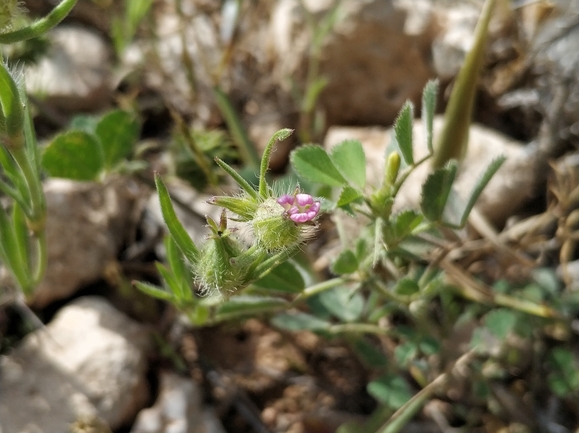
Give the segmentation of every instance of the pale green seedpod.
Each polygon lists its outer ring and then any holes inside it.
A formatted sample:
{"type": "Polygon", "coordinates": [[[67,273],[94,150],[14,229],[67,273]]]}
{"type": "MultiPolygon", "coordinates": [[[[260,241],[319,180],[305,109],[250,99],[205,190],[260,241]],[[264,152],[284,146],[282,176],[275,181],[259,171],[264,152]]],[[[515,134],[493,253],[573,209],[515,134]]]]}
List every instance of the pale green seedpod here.
{"type": "Polygon", "coordinates": [[[277,202],[275,198],[268,198],[260,204],[255,214],[252,224],[255,238],[259,246],[265,249],[269,252],[274,252],[295,247],[303,240],[304,230],[285,215],[285,210],[277,202]]]}
{"type": "Polygon", "coordinates": [[[212,236],[205,244],[201,252],[201,257],[196,267],[196,279],[204,294],[211,295],[220,294],[227,297],[227,292],[231,292],[237,289],[242,283],[247,270],[238,263],[234,264],[232,259],[241,254],[242,250],[236,241],[227,236],[212,236]]]}
{"type": "Polygon", "coordinates": [[[209,217],[207,217],[208,226],[212,233],[202,249],[200,260],[197,262],[195,271],[197,281],[201,288],[204,294],[213,295],[218,294],[227,297],[229,293],[240,287],[243,283],[249,264],[243,261],[234,259],[242,255],[243,249],[239,242],[235,238],[231,237],[231,233],[227,228],[227,220],[225,208],[221,214],[219,224],[209,217]]]}

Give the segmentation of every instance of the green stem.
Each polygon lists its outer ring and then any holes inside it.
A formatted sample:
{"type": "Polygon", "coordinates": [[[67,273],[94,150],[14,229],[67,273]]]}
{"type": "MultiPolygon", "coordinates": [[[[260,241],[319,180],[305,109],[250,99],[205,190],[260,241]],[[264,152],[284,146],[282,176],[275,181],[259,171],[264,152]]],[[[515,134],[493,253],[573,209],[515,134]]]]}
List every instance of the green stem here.
{"type": "Polygon", "coordinates": [[[347,282],[345,278],[341,277],[337,277],[311,286],[305,289],[293,300],[292,305],[294,305],[299,302],[310,297],[328,290],[338,286],[347,282]]]}
{"type": "Polygon", "coordinates": [[[60,4],[53,9],[48,15],[43,18],[38,20],[30,25],[20,29],[11,32],[0,34],[0,44],[8,44],[37,37],[43,34],[61,22],[69,13],[76,4],[77,0],[63,0],[60,4]]]}

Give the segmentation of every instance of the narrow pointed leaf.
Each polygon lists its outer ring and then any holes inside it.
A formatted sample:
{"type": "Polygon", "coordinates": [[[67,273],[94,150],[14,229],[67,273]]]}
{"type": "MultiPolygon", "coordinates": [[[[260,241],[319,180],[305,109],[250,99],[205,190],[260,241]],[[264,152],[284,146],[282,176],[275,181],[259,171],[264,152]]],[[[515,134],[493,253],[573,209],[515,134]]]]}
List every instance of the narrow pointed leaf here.
{"type": "Polygon", "coordinates": [[[412,103],[407,100],[394,124],[394,134],[404,161],[408,165],[414,165],[413,150],[413,133],[412,129],[414,112],[412,103]]]}
{"type": "Polygon", "coordinates": [[[311,145],[305,145],[293,151],[290,158],[293,167],[298,175],[309,181],[336,187],[346,184],[346,181],[333,163],[324,149],[319,146],[311,145]]]}
{"type": "Polygon", "coordinates": [[[174,296],[170,293],[157,286],[147,283],[134,281],[133,284],[140,290],[146,294],[155,298],[166,301],[174,301],[174,296]]]}
{"type": "Polygon", "coordinates": [[[215,156],[215,161],[219,167],[220,167],[230,175],[238,184],[238,185],[252,197],[256,200],[258,197],[258,192],[253,188],[251,184],[244,179],[241,175],[230,166],[219,158],[215,156]]]}
{"type": "Polygon", "coordinates": [[[218,321],[267,312],[272,312],[280,309],[283,307],[287,307],[288,303],[285,299],[272,297],[243,295],[239,295],[231,298],[230,300],[223,303],[217,308],[216,318],[218,321]]]}
{"type": "Polygon", "coordinates": [[[162,215],[170,234],[181,251],[190,263],[196,263],[199,256],[199,251],[191,238],[177,217],[173,207],[169,193],[160,176],[156,174],[155,181],[161,206],[162,215]]]}
{"type": "Polygon", "coordinates": [[[361,143],[357,140],[345,140],[332,148],[329,156],[335,166],[343,176],[346,179],[354,186],[360,189],[364,188],[366,181],[366,157],[361,143]]]}
{"type": "Polygon", "coordinates": [[[477,182],[471,193],[461,218],[460,225],[463,226],[465,225],[469,215],[476,202],[480,196],[485,187],[502,165],[506,159],[503,155],[500,157],[495,159],[491,162],[477,182]]]}

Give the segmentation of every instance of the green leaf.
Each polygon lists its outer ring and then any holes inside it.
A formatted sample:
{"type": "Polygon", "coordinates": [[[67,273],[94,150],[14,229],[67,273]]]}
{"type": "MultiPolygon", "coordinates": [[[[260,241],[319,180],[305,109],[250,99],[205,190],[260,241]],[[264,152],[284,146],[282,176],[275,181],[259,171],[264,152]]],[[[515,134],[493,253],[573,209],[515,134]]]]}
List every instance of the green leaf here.
{"type": "Polygon", "coordinates": [[[396,231],[399,237],[405,237],[410,234],[411,234],[414,229],[420,225],[423,220],[423,216],[417,212],[413,210],[406,210],[396,215],[395,224],[396,231]]]}
{"type": "Polygon", "coordinates": [[[504,339],[515,326],[517,321],[517,315],[515,311],[507,309],[497,309],[488,313],[485,318],[485,324],[488,330],[500,340],[504,339]]]}
{"type": "Polygon", "coordinates": [[[298,331],[302,330],[319,331],[327,330],[331,325],[330,323],[314,316],[303,312],[294,312],[290,313],[281,313],[272,318],[271,323],[278,328],[291,331],[298,331]]]}
{"type": "Polygon", "coordinates": [[[68,125],[68,129],[76,130],[80,130],[92,135],[92,134],[96,134],[96,128],[99,122],[98,116],[86,115],[77,115],[72,118],[68,125]]]}
{"type": "Polygon", "coordinates": [[[285,299],[273,297],[246,295],[241,295],[230,298],[232,299],[223,303],[218,307],[216,314],[216,320],[225,320],[237,317],[252,315],[277,310],[288,305],[288,303],[285,299]]]}
{"type": "Polygon", "coordinates": [[[331,266],[331,271],[337,275],[350,274],[357,271],[359,266],[358,260],[355,254],[350,250],[343,250],[338,256],[331,266]]]}
{"type": "Polygon", "coordinates": [[[187,316],[193,326],[202,326],[206,324],[210,317],[210,310],[206,305],[196,304],[192,309],[192,311],[187,312],[187,316]]]}
{"type": "Polygon", "coordinates": [[[568,349],[561,347],[555,347],[549,354],[548,360],[550,367],[548,377],[548,382],[551,389],[558,397],[566,397],[573,393],[579,392],[579,371],[574,354],[568,349]]]}
{"type": "Polygon", "coordinates": [[[368,393],[381,403],[386,405],[393,409],[398,409],[412,397],[409,387],[407,383],[402,376],[391,374],[386,374],[371,382],[367,386],[368,393]]]}
{"type": "Polygon", "coordinates": [[[546,292],[552,296],[555,296],[560,293],[562,289],[560,281],[556,274],[555,269],[549,268],[538,268],[532,271],[532,275],[535,282],[541,286],[546,292]]]}
{"type": "Polygon", "coordinates": [[[396,140],[402,156],[407,165],[414,165],[413,150],[413,119],[414,115],[413,110],[413,104],[407,100],[394,124],[394,132],[396,140]]]}
{"type": "Polygon", "coordinates": [[[10,140],[14,136],[22,133],[24,122],[24,114],[23,105],[20,99],[20,96],[16,82],[8,70],[4,62],[0,62],[0,134],[7,134],[10,140]]]}
{"type": "Polygon", "coordinates": [[[69,131],[57,136],[46,148],[42,157],[42,165],[50,176],[82,181],[90,181],[95,180],[103,168],[104,163],[103,158],[102,149],[97,139],[93,136],[82,131],[69,131]]]}
{"type": "Polygon", "coordinates": [[[196,246],[179,220],[174,210],[169,193],[160,176],[156,174],[155,178],[155,182],[159,197],[163,218],[170,234],[181,251],[190,263],[193,264],[197,263],[199,256],[199,252],[196,246]]]}
{"type": "Polygon", "coordinates": [[[357,140],[345,140],[332,148],[330,154],[330,159],[341,174],[346,179],[352,184],[360,189],[364,188],[366,181],[366,157],[361,143],[357,140]]]}
{"type": "Polygon", "coordinates": [[[157,271],[165,284],[169,289],[174,296],[174,299],[179,302],[183,300],[183,292],[181,284],[169,270],[166,266],[156,261],[155,265],[157,271]]]}
{"type": "Polygon", "coordinates": [[[180,299],[190,301],[193,297],[191,286],[193,282],[192,273],[188,266],[186,264],[182,253],[175,241],[171,236],[166,236],[164,242],[167,258],[168,266],[178,286],[178,293],[176,293],[180,299]]]}
{"type": "Polygon", "coordinates": [[[506,159],[504,156],[502,156],[497,158],[492,161],[478,180],[473,189],[471,193],[461,218],[460,225],[462,228],[465,224],[471,211],[483,190],[486,186],[490,180],[502,165],[506,159]]]}
{"type": "Polygon", "coordinates": [[[409,296],[417,293],[420,289],[417,282],[409,278],[406,277],[401,279],[396,283],[395,292],[400,295],[409,296]]]}
{"type": "Polygon", "coordinates": [[[398,345],[395,350],[394,354],[397,362],[399,366],[406,367],[410,362],[410,361],[416,357],[418,350],[417,344],[413,341],[409,341],[398,345]]]}
{"type": "Polygon", "coordinates": [[[337,205],[339,207],[349,207],[349,204],[359,201],[363,198],[363,195],[355,189],[351,187],[346,185],[342,190],[339,197],[337,205]]]}
{"type": "Polygon", "coordinates": [[[99,138],[103,149],[105,168],[110,169],[127,157],[131,152],[138,139],[140,128],[139,123],[134,115],[121,110],[114,110],[103,117],[98,123],[96,127],[96,134],[99,138]]]}
{"type": "Polygon", "coordinates": [[[432,173],[428,177],[422,188],[421,210],[426,218],[431,221],[439,221],[442,216],[456,175],[457,163],[452,160],[449,164],[442,168],[437,169],[432,173]]]}
{"type": "Polygon", "coordinates": [[[309,181],[323,184],[335,187],[345,185],[346,181],[332,162],[325,150],[319,146],[311,145],[305,145],[293,151],[290,158],[292,166],[298,175],[309,181]]]}
{"type": "Polygon", "coordinates": [[[433,122],[436,106],[438,90],[438,80],[429,80],[423,91],[422,98],[422,120],[428,147],[429,153],[433,153],[433,122]]]}
{"type": "Polygon", "coordinates": [[[264,289],[292,293],[300,293],[305,287],[305,283],[303,278],[298,269],[290,262],[287,261],[280,264],[265,276],[253,283],[253,285],[264,289]]]}
{"type": "Polygon", "coordinates": [[[371,344],[368,340],[362,337],[357,337],[353,342],[353,347],[356,352],[360,357],[369,367],[378,368],[383,368],[388,365],[388,360],[380,348],[375,345],[376,344],[371,344]]]}
{"type": "Polygon", "coordinates": [[[364,298],[357,289],[353,291],[351,288],[343,286],[327,290],[318,295],[318,299],[323,306],[336,317],[346,322],[353,322],[359,319],[364,309],[364,298]]]}
{"type": "Polygon", "coordinates": [[[161,288],[151,284],[142,282],[136,281],[132,283],[140,290],[146,294],[155,298],[167,301],[173,302],[174,298],[173,294],[161,288]]]}
{"type": "MultiPolygon", "coordinates": [[[[25,253],[21,249],[21,245],[19,237],[20,233],[20,229],[13,226],[14,222],[2,205],[0,205],[0,248],[2,251],[2,255],[1,259],[5,260],[7,266],[15,277],[20,287],[27,292],[30,290],[29,284],[30,280],[29,272],[27,266],[25,253]]],[[[15,225],[19,225],[17,221],[15,225]]]]}

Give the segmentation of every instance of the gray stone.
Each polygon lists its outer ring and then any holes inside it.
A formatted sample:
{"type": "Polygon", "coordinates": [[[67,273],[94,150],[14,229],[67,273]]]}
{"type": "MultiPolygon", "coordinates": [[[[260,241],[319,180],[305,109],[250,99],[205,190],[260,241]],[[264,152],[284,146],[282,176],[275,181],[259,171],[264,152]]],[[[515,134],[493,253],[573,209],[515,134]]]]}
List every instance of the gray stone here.
{"type": "Polygon", "coordinates": [[[159,397],[152,407],[142,410],[138,415],[130,433],[218,433],[223,432],[223,428],[211,411],[203,408],[199,387],[193,380],[167,372],[161,372],[159,397]]]}
{"type": "Polygon", "coordinates": [[[139,201],[143,194],[143,190],[132,181],[120,178],[110,179],[104,183],[77,182],[63,179],[48,179],[44,185],[47,207],[47,220],[46,231],[48,250],[48,265],[46,274],[42,282],[31,298],[30,303],[37,308],[41,308],[56,300],[70,296],[83,285],[94,281],[101,277],[108,263],[114,261],[130,227],[140,211],[139,201]]]}
{"type": "Polygon", "coordinates": [[[40,98],[46,103],[63,111],[76,110],[85,110],[94,111],[102,108],[110,102],[112,95],[111,66],[111,52],[103,38],[94,32],[77,26],[63,26],[56,28],[47,34],[50,44],[47,55],[42,57],[38,64],[33,66],[26,70],[26,86],[28,91],[40,98]]]}
{"type": "Polygon", "coordinates": [[[98,418],[114,429],[130,421],[148,399],[148,387],[145,376],[147,365],[145,352],[149,346],[149,338],[145,329],[115,309],[103,299],[95,297],[80,298],[64,307],[47,326],[28,335],[10,355],[2,357],[2,367],[0,373],[0,429],[6,433],[43,432],[66,432],[71,424],[81,419],[98,418]]]}

